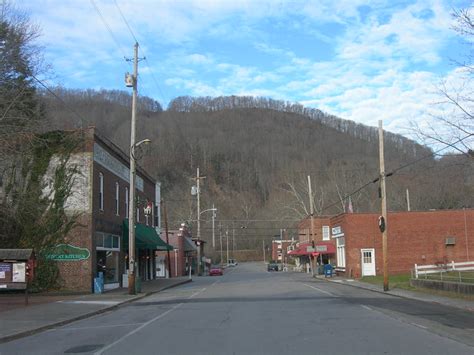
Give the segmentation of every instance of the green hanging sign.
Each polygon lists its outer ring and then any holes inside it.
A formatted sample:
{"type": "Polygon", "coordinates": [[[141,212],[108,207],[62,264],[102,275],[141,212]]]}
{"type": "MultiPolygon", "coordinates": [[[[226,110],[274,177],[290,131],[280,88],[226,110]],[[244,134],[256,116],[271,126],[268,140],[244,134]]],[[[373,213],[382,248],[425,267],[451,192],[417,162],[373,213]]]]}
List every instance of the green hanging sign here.
{"type": "Polygon", "coordinates": [[[46,252],[45,257],[48,259],[58,261],[76,261],[85,260],[90,257],[90,251],[86,248],[82,248],[78,247],[68,244],[58,244],[53,248],[46,252]]]}

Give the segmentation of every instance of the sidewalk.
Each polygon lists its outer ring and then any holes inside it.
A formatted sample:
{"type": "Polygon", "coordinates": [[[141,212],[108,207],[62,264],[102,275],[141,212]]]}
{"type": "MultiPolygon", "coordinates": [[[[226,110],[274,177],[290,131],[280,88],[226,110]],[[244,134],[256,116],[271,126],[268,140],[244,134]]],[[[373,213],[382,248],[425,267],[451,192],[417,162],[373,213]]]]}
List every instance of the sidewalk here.
{"type": "MultiPolygon", "coordinates": [[[[109,311],[122,305],[138,300],[154,293],[192,281],[187,277],[178,277],[180,278],[160,279],[144,282],[142,284],[142,293],[135,295],[128,295],[127,289],[117,289],[101,294],[90,294],[79,296],[35,296],[30,297],[30,306],[19,306],[25,300],[23,295],[12,296],[16,298],[13,308],[6,311],[0,312],[0,343],[6,342],[52,328],[90,317],[94,315],[109,311]],[[34,299],[38,297],[38,301],[34,299]],[[46,299],[52,297],[52,299],[46,299]]],[[[0,297],[0,301],[5,301],[5,298],[0,297]]]]}
{"type": "Polygon", "coordinates": [[[317,276],[317,278],[330,282],[337,283],[381,293],[388,294],[399,297],[421,301],[435,303],[452,307],[463,309],[470,311],[474,311],[474,302],[468,300],[446,297],[439,295],[435,295],[418,291],[411,291],[397,288],[384,292],[382,286],[380,286],[347,278],[339,277],[325,278],[322,274],[321,276],[317,276]]]}

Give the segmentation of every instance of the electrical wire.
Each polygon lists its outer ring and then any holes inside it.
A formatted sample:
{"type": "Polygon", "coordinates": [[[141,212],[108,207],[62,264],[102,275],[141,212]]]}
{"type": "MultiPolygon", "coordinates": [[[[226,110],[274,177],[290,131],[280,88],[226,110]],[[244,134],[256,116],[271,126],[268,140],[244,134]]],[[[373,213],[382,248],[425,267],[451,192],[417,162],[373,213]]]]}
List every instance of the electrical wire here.
{"type": "MultiPolygon", "coordinates": [[[[385,177],[391,177],[399,171],[417,163],[431,157],[446,149],[450,146],[446,146],[437,150],[437,151],[433,152],[413,161],[403,165],[393,170],[385,175],[385,177]]],[[[380,180],[380,176],[369,182],[368,182],[352,192],[342,197],[339,201],[335,202],[323,207],[320,211],[324,211],[341,203],[341,201],[346,201],[350,197],[354,195],[364,189],[368,186],[379,181],[380,180]]],[[[457,144],[474,135],[474,132],[464,137],[451,144],[457,144]]]]}
{"type": "Polygon", "coordinates": [[[94,0],[90,0],[91,3],[98,14],[102,22],[108,31],[112,39],[116,45],[119,50],[120,51],[121,51],[124,58],[126,59],[127,57],[123,49],[120,45],[113,32],[111,28],[105,20],[105,19],[102,13],[97,5],[94,0]]]}
{"type": "Polygon", "coordinates": [[[83,129],[83,126],[85,119],[81,116],[74,110],[60,97],[55,93],[45,84],[33,74],[31,74],[32,78],[36,81],[52,95],[59,101],[70,111],[80,119],[80,128],[83,129]]]}
{"type": "MultiPolygon", "coordinates": [[[[158,83],[152,69],[150,64],[148,61],[148,57],[142,47],[141,46],[139,47],[143,54],[143,56],[147,65],[148,70],[151,75],[151,77],[159,92],[163,101],[165,101],[169,102],[168,98],[164,95],[159,84],[158,83]]],[[[136,43],[139,43],[137,38],[130,25],[117,2],[117,0],[114,0],[115,7],[116,7],[129,31],[136,43]]]]}

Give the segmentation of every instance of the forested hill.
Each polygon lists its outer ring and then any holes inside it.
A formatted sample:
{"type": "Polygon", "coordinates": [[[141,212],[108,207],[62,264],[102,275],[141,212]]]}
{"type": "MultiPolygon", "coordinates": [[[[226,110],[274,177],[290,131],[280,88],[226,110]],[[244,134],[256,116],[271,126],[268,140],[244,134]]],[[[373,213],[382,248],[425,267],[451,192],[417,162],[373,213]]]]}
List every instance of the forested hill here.
{"type": "MultiPolygon", "coordinates": [[[[195,220],[190,189],[197,166],[206,177],[202,195],[203,207],[208,208],[214,203],[219,209],[219,218],[244,220],[261,219],[296,219],[308,214],[307,175],[311,175],[317,214],[340,213],[347,202],[342,197],[378,177],[378,141],[376,129],[328,115],[318,110],[270,99],[232,96],[215,98],[200,98],[180,97],[173,100],[165,112],[151,99],[141,98],[138,119],[137,134],[139,139],[150,138],[153,143],[150,151],[144,152],[142,163],[150,173],[163,183],[163,197],[169,201],[171,220],[195,220]]],[[[466,165],[463,158],[449,157],[439,160],[429,158],[400,171],[388,180],[389,210],[406,209],[405,190],[410,189],[412,209],[449,208],[472,205],[472,164],[466,165]]],[[[130,118],[129,95],[121,93],[71,91],[62,89],[55,92],[84,119],[80,119],[57,100],[43,93],[51,128],[71,128],[95,124],[99,130],[126,151],[129,144],[130,118]]],[[[390,171],[430,153],[429,149],[396,134],[385,134],[386,171],[390,171]]],[[[350,198],[355,210],[360,212],[379,210],[378,184],[371,184],[350,198]]]]}

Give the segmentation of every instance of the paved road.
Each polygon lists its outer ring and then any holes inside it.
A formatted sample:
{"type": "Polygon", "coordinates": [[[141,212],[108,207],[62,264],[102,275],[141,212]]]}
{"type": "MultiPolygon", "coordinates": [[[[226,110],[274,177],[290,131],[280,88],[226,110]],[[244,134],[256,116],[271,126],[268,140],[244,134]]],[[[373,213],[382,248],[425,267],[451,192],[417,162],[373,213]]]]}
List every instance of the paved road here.
{"type": "Polygon", "coordinates": [[[307,274],[267,273],[262,263],[241,264],[221,277],[203,277],[183,286],[156,294],[114,311],[26,338],[0,345],[0,354],[69,354],[76,353],[113,354],[338,354],[474,354],[474,314],[448,307],[394,297],[342,285],[312,279],[307,274]]]}

